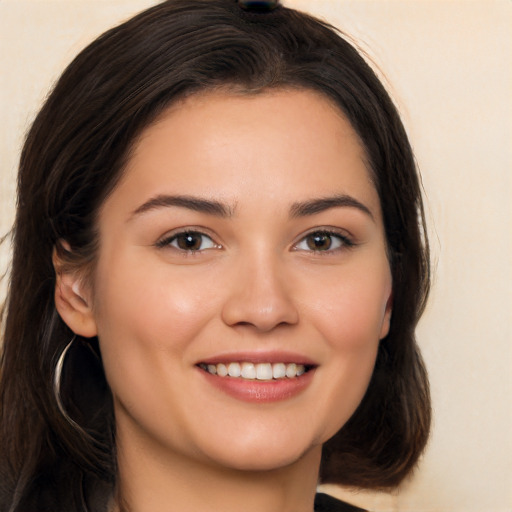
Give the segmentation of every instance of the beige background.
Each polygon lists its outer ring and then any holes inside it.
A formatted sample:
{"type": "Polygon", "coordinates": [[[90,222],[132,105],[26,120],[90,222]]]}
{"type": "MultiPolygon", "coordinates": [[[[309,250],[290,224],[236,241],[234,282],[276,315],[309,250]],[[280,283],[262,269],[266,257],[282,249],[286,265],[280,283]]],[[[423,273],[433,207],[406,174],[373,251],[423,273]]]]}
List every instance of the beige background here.
{"type": "MultiPolygon", "coordinates": [[[[386,75],[389,88],[400,107],[423,174],[435,266],[435,282],[431,302],[419,330],[419,339],[430,371],[435,412],[434,432],[428,449],[415,476],[394,494],[362,493],[330,488],[337,495],[349,494],[348,500],[376,511],[512,512],[512,236],[512,95],[512,2],[508,0],[346,0],[288,0],[285,4],[304,9],[324,17],[356,38],[386,75]]],[[[77,51],[103,30],[156,1],[145,0],[0,0],[0,233],[6,233],[13,219],[16,165],[22,137],[54,79],[77,51]]],[[[0,252],[2,270],[7,267],[8,251],[0,252]]]]}

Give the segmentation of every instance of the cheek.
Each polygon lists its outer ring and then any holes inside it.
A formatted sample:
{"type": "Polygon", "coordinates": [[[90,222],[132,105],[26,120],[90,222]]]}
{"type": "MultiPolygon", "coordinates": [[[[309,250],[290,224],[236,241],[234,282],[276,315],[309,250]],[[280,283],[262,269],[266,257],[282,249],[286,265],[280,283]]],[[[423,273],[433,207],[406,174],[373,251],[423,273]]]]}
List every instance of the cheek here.
{"type": "MultiPolygon", "coordinates": [[[[143,265],[132,259],[119,258],[115,264],[104,264],[98,267],[95,295],[95,308],[100,346],[106,375],[114,396],[117,418],[133,417],[136,423],[144,424],[146,430],[151,431],[153,427],[151,422],[145,424],[146,419],[155,417],[155,410],[163,418],[167,418],[164,423],[168,425],[168,417],[179,411],[182,404],[173,391],[183,385],[180,379],[190,371],[190,364],[194,359],[194,349],[206,333],[218,306],[215,302],[215,287],[201,275],[196,279],[192,279],[187,270],[172,272],[166,264],[143,265]]],[[[173,433],[184,428],[175,420],[173,433]]]]}
{"type": "Polygon", "coordinates": [[[215,310],[215,287],[200,278],[191,279],[186,272],[172,272],[167,264],[144,265],[133,260],[119,260],[114,264],[106,264],[98,268],[95,298],[95,314],[102,351],[118,359],[127,360],[127,364],[134,365],[143,358],[148,358],[153,351],[155,356],[163,351],[170,353],[181,352],[192,343],[199,332],[210,322],[215,310]],[[105,272],[101,268],[110,270],[105,272]]]}
{"type": "Polygon", "coordinates": [[[315,318],[314,322],[330,345],[332,349],[362,351],[375,345],[380,339],[383,326],[386,320],[386,310],[391,291],[391,277],[387,265],[379,265],[370,272],[353,274],[348,273],[341,279],[334,279],[326,282],[322,293],[317,292],[314,298],[310,298],[310,314],[315,318]]]}
{"type": "Polygon", "coordinates": [[[376,266],[377,271],[352,276],[347,274],[341,279],[324,283],[324,293],[315,295],[314,299],[310,301],[310,317],[316,330],[326,342],[325,349],[325,360],[330,361],[322,369],[322,391],[319,395],[326,418],[321,438],[322,442],[326,441],[345,424],[355,411],[363,398],[372,375],[381,336],[381,331],[385,317],[387,300],[391,291],[391,278],[386,266],[382,265],[381,270],[376,266]]]}

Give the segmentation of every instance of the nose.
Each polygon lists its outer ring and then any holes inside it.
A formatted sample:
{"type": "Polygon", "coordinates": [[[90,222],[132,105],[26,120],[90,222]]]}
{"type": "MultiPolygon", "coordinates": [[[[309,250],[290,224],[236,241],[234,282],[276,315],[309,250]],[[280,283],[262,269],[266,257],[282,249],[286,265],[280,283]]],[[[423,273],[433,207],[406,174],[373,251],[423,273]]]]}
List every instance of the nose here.
{"type": "Polygon", "coordinates": [[[227,284],[227,297],[223,305],[222,314],[223,321],[230,326],[251,326],[260,332],[268,332],[279,326],[297,324],[299,316],[293,294],[293,282],[284,275],[278,262],[270,260],[271,258],[260,257],[246,259],[233,269],[232,282],[227,284]]]}

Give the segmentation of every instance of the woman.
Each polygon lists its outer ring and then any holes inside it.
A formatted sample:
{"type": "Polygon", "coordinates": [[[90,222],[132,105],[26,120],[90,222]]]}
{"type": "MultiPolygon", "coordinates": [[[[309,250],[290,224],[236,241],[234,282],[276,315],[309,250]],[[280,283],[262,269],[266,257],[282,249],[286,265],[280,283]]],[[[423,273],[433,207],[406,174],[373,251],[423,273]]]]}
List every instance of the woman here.
{"type": "Polygon", "coordinates": [[[324,23],[271,2],[237,2],[229,0],[171,0],[148,10],[97,38],[65,71],[30,129],[21,157],[13,263],[7,307],[1,377],[1,511],[265,510],[269,511],[356,510],[314,491],[319,480],[366,488],[391,488],[412,470],[428,438],[430,415],[428,384],[413,332],[428,294],[429,272],[420,189],[411,148],[394,106],[375,75],[350,44],[324,23]]]}

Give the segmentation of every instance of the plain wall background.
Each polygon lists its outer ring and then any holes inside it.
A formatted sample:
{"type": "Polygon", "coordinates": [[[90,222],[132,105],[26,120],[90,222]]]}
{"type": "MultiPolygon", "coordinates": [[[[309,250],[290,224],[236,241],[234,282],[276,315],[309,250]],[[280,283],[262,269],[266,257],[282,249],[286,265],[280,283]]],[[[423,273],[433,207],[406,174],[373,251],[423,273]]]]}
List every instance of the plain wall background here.
{"type": "MultiPolygon", "coordinates": [[[[434,285],[430,303],[417,334],[430,372],[434,409],[434,428],[430,445],[414,477],[392,494],[359,492],[329,487],[329,491],[375,511],[446,512],[512,512],[512,263],[512,1],[506,0],[287,0],[284,4],[308,11],[326,19],[356,39],[383,72],[390,91],[401,111],[423,175],[434,264],[434,285]]],[[[0,0],[0,236],[9,230],[14,214],[16,167],[23,136],[53,82],[77,52],[104,29],[157,2],[150,0],[0,0]]],[[[9,256],[5,243],[0,254],[0,269],[5,270],[9,256]]]]}

